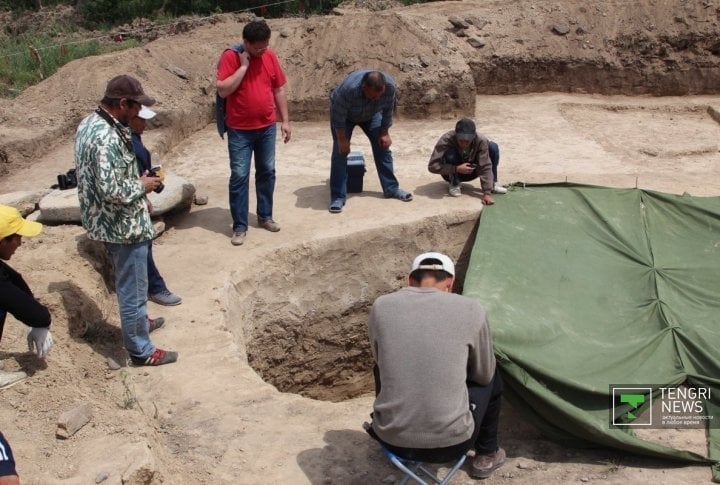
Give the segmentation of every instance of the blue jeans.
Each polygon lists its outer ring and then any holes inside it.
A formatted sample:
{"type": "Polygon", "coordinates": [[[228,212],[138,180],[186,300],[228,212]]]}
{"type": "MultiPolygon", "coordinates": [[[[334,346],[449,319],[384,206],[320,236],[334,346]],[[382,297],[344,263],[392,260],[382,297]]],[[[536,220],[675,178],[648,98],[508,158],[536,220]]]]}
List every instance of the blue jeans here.
{"type": "Polygon", "coordinates": [[[268,127],[255,130],[236,130],[228,127],[228,145],[230,162],[229,199],[230,209],[233,221],[233,232],[246,232],[248,225],[248,195],[250,164],[254,152],[255,160],[255,184],[257,200],[257,217],[259,222],[272,219],[273,197],[276,177],[275,166],[275,150],[276,126],[274,123],[268,127]]]}
{"type": "MultiPolygon", "coordinates": [[[[399,184],[394,174],[392,153],[390,149],[382,148],[379,143],[379,137],[382,118],[381,113],[376,113],[368,122],[356,123],[346,120],[345,129],[349,141],[355,126],[359,126],[368,138],[371,144],[375,164],[383,192],[386,197],[391,197],[398,191],[399,184]]],[[[331,202],[337,199],[346,200],[347,166],[347,155],[339,153],[337,135],[331,125],[331,131],[333,142],[330,177],[331,202]]]]}
{"type": "Polygon", "coordinates": [[[152,240],[148,242],[147,266],[148,280],[148,293],[152,295],[161,293],[168,290],[167,286],[156,265],[153,258],[152,249],[153,242],[152,240]]]}
{"type": "MultiPolygon", "coordinates": [[[[498,181],[497,168],[499,161],[500,154],[499,151],[499,146],[494,141],[489,141],[489,156],[492,166],[493,180],[493,184],[498,181]]],[[[454,174],[450,176],[443,177],[453,185],[458,185],[459,183],[473,180],[479,176],[476,169],[476,171],[470,174],[454,174]]],[[[456,148],[452,147],[446,151],[444,158],[446,164],[459,165],[462,163],[460,155],[456,148]]]]}
{"type": "Polygon", "coordinates": [[[148,256],[148,241],[138,243],[126,244],[105,243],[106,249],[113,263],[115,272],[115,283],[120,313],[122,337],[124,345],[131,357],[142,358],[148,357],[156,350],[150,339],[146,305],[148,288],[147,260],[148,256]]]}

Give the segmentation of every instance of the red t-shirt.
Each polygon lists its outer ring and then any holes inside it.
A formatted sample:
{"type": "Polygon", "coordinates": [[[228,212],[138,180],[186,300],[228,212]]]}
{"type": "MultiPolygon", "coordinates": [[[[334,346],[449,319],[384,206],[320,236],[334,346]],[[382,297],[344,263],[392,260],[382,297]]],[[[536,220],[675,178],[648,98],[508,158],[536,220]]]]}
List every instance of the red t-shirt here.
{"type": "MultiPolygon", "coordinates": [[[[273,90],[286,85],[286,78],[275,53],[268,48],[260,57],[250,57],[250,62],[245,75],[237,89],[226,98],[226,125],[232,129],[247,130],[264,128],[276,122],[275,102],[273,90]]],[[[218,64],[217,73],[217,80],[224,80],[235,72],[241,65],[239,54],[228,49],[222,55],[218,64]]]]}

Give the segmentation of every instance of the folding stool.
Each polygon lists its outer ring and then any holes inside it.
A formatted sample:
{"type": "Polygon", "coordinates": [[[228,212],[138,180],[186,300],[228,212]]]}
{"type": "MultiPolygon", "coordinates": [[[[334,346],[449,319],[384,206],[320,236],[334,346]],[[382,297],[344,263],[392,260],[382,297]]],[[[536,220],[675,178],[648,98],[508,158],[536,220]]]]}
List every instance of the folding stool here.
{"type": "Polygon", "coordinates": [[[458,459],[443,479],[438,478],[434,473],[426,468],[425,463],[401,458],[396,455],[384,447],[383,448],[384,453],[391,463],[405,474],[404,478],[399,483],[402,485],[406,484],[411,477],[417,484],[424,485],[429,485],[429,483],[422,479],[418,474],[423,473],[434,483],[445,485],[449,483],[452,478],[465,462],[467,455],[463,454],[458,459]]]}

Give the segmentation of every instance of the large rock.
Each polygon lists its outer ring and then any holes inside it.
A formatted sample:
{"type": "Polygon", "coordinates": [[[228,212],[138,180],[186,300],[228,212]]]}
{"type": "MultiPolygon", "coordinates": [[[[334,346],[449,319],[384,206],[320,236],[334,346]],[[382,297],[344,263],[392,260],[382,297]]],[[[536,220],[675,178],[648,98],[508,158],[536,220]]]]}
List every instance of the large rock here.
{"type": "Polygon", "coordinates": [[[24,217],[33,212],[39,202],[50,190],[47,189],[36,191],[22,191],[12,192],[4,194],[0,194],[0,204],[7,205],[17,208],[23,217],[24,217]]]}
{"type": "MultiPolygon", "coordinates": [[[[47,223],[80,223],[81,221],[77,188],[65,190],[54,190],[41,199],[39,203],[40,213],[39,221],[47,223]]],[[[153,206],[153,215],[161,215],[172,211],[185,209],[190,207],[195,193],[195,186],[185,179],[174,174],[167,174],[164,181],[165,189],[160,193],[150,193],[149,198],[153,206]]]]}
{"type": "Polygon", "coordinates": [[[167,174],[163,182],[165,186],[164,190],[160,193],[151,192],[148,197],[153,206],[153,215],[161,215],[172,211],[186,209],[191,206],[196,189],[192,183],[179,176],[171,174],[167,174]]]}
{"type": "Polygon", "coordinates": [[[80,212],[77,188],[72,189],[62,190],[56,189],[52,191],[40,200],[39,204],[40,212],[39,220],[44,223],[80,223],[80,212]]]}

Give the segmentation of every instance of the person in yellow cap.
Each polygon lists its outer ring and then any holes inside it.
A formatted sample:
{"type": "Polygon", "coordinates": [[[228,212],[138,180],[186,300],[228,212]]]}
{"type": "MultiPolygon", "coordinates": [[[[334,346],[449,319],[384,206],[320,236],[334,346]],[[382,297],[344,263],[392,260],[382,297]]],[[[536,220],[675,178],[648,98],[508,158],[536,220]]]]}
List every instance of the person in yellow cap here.
{"type": "MultiPolygon", "coordinates": [[[[41,233],[42,227],[41,223],[25,220],[16,208],[0,204],[0,341],[8,312],[18,320],[32,328],[27,337],[29,350],[41,358],[45,358],[52,347],[53,341],[49,329],[51,322],[51,317],[47,308],[35,299],[29,287],[20,274],[9,266],[5,261],[9,261],[22,242],[22,237],[34,237],[41,233]]],[[[6,372],[0,371],[0,388],[13,384],[26,376],[24,372],[6,372]]]]}

